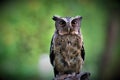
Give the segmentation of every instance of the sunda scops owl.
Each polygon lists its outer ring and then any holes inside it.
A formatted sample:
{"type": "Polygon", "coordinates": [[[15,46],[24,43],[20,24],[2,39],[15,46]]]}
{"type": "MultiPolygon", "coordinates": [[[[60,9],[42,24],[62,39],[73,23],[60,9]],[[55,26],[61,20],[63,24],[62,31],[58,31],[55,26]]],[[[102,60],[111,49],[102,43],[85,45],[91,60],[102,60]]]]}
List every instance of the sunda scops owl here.
{"type": "Polygon", "coordinates": [[[83,43],[82,35],[80,30],[81,26],[81,21],[82,17],[81,16],[71,17],[67,17],[53,16],[53,20],[55,21],[55,32],[53,36],[51,41],[50,54],[50,61],[54,68],[54,72],[55,76],[61,74],[61,75],[64,74],[80,73],[81,68],[83,64],[84,60],[85,53],[83,43]]]}

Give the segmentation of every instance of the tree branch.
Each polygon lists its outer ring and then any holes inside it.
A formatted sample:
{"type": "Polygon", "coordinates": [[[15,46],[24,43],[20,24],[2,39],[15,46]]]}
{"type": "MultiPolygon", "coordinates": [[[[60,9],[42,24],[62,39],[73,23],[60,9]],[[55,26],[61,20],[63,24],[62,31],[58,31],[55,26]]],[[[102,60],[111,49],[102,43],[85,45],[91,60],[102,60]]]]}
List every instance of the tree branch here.
{"type": "Polygon", "coordinates": [[[90,72],[82,72],[78,74],[73,73],[75,74],[70,74],[58,75],[53,79],[56,80],[89,80],[90,76],[90,72]]]}

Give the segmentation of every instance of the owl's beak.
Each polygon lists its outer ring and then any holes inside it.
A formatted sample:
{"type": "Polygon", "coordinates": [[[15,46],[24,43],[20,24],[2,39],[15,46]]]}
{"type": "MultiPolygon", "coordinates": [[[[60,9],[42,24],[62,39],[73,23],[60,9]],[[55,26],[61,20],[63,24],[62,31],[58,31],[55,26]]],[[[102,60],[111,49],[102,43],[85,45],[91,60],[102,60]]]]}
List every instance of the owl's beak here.
{"type": "Polygon", "coordinates": [[[69,33],[71,29],[71,26],[69,22],[67,24],[68,28],[67,26],[68,30],[69,33]]]}
{"type": "Polygon", "coordinates": [[[70,32],[70,27],[68,27],[68,32],[70,32]]]}

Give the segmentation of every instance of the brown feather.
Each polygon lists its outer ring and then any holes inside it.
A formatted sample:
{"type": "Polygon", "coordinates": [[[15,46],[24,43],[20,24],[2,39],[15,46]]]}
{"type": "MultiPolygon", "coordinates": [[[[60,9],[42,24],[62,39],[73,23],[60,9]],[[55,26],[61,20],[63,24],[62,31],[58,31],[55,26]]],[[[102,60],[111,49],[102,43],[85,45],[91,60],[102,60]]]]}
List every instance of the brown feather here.
{"type": "Polygon", "coordinates": [[[57,35],[57,37],[55,37],[54,42],[55,40],[54,44],[55,42],[54,48],[55,60],[54,64],[55,63],[56,68],[59,72],[61,74],[68,73],[72,73],[74,72],[79,73],[81,68],[82,63],[83,65],[83,60],[81,56],[81,52],[82,44],[81,46],[82,41],[81,37],[77,35],[68,35],[60,36],[62,35],[57,35]]]}

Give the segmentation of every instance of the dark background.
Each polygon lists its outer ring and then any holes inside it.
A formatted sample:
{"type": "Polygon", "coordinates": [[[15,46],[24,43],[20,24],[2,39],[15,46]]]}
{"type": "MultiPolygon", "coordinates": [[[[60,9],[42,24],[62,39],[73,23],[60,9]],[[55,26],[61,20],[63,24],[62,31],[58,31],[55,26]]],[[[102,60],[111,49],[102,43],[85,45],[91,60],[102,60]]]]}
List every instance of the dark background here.
{"type": "Polygon", "coordinates": [[[40,80],[38,79],[45,80],[52,80],[53,76],[53,72],[52,67],[49,62],[49,56],[48,58],[51,38],[53,34],[55,29],[54,26],[54,21],[52,20],[52,16],[56,14],[64,17],[67,16],[74,16],[79,15],[83,17],[81,29],[82,29],[82,33],[83,35],[86,54],[86,58],[82,71],[86,71],[91,72],[91,80],[120,80],[120,68],[119,70],[120,64],[120,58],[119,60],[120,52],[120,46],[119,48],[120,42],[120,11],[119,2],[115,0],[112,1],[108,0],[74,0],[19,0],[3,0],[5,1],[0,1],[0,80],[40,80]]]}

